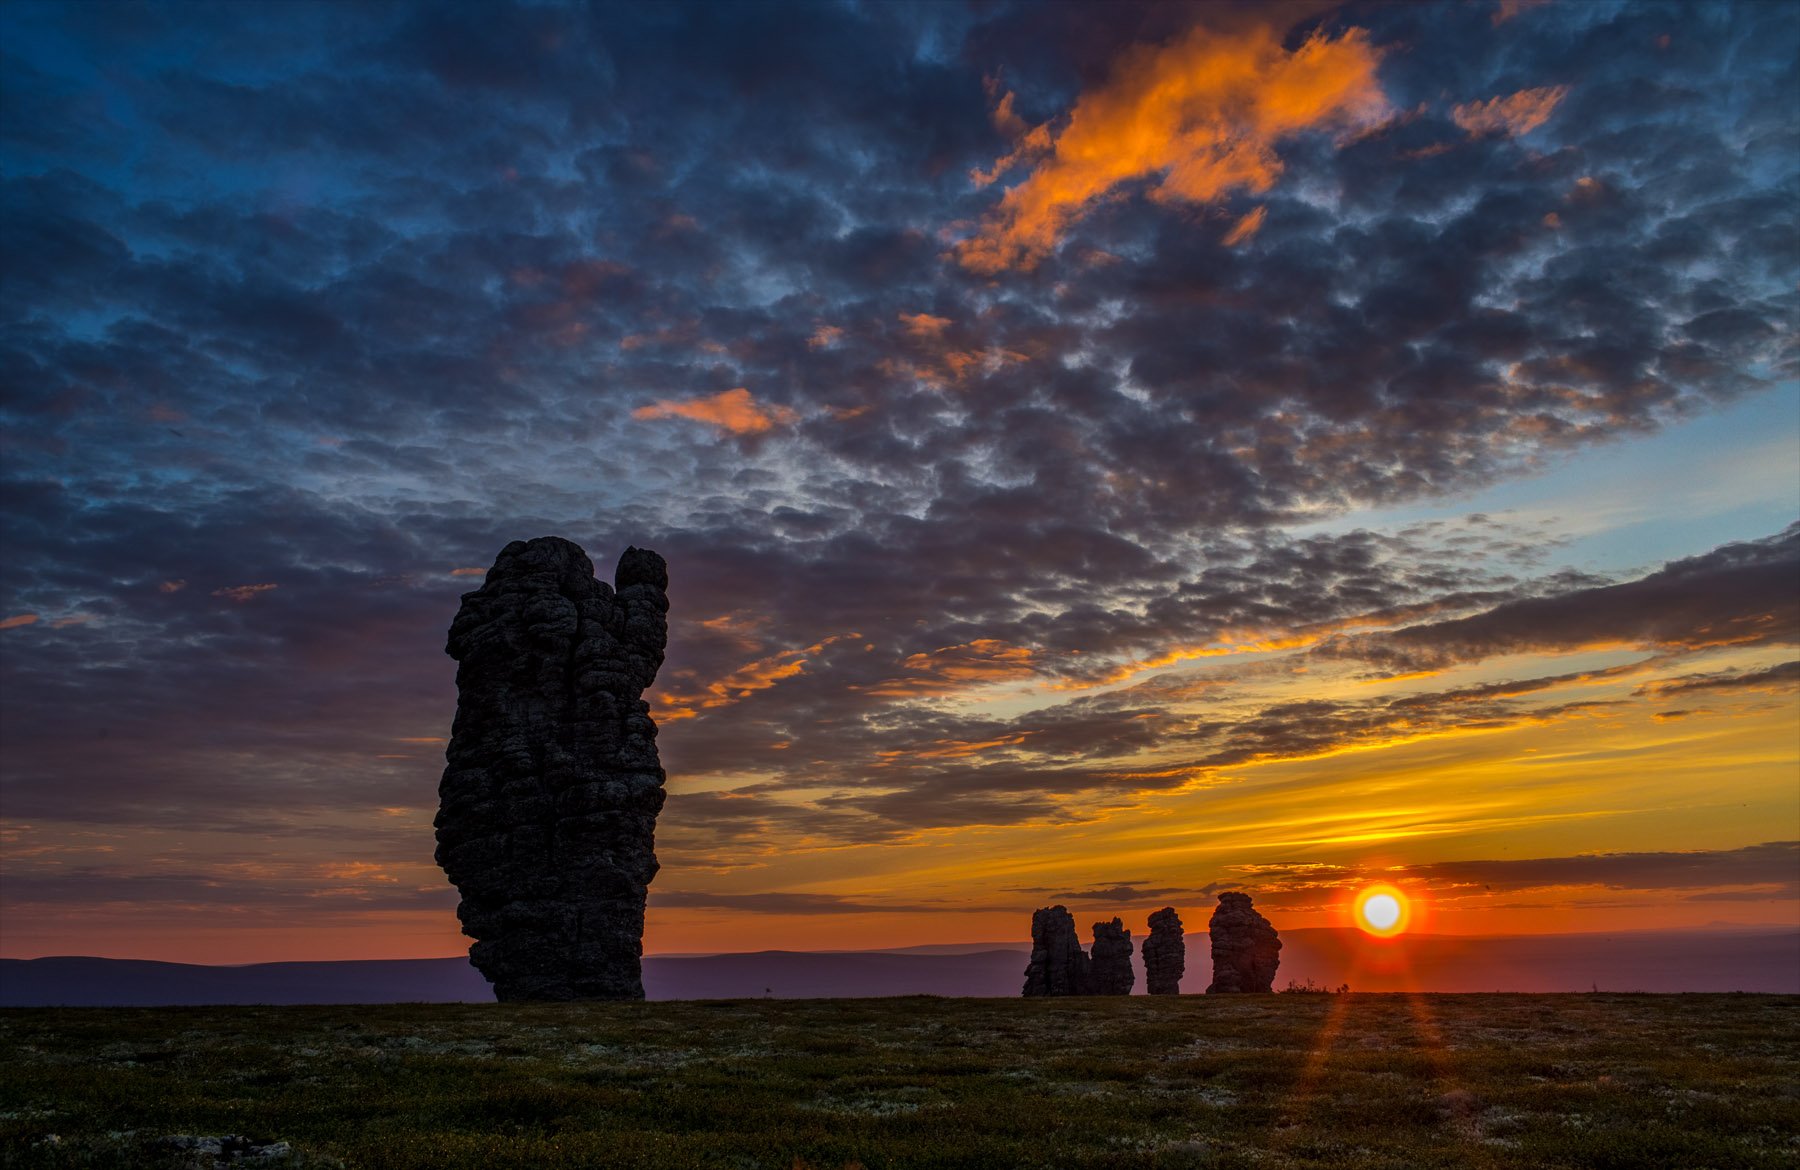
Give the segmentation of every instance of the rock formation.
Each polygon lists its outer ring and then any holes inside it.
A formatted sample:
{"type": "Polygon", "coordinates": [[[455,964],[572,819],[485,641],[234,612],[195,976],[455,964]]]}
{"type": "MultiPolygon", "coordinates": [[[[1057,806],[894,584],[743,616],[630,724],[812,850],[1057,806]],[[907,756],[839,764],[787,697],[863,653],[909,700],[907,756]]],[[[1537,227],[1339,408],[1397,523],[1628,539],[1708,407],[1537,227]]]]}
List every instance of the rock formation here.
{"type": "Polygon", "coordinates": [[[1073,917],[1065,907],[1058,905],[1034,911],[1032,922],[1033,949],[1025,974],[1024,996],[1062,996],[1088,994],[1090,960],[1079,942],[1073,917]]]}
{"type": "Polygon", "coordinates": [[[1121,920],[1116,917],[1107,923],[1094,923],[1093,928],[1094,941],[1090,952],[1088,993],[1099,995],[1129,995],[1135,983],[1135,974],[1131,961],[1133,950],[1130,931],[1124,929],[1121,920]]]}
{"type": "Polygon", "coordinates": [[[1206,993],[1271,992],[1282,945],[1277,932],[1270,922],[1254,909],[1249,895],[1239,892],[1219,894],[1219,903],[1209,923],[1213,969],[1213,978],[1206,993]]]}
{"type": "Polygon", "coordinates": [[[667,629],[666,564],[656,553],[629,547],[618,562],[614,588],[596,579],[591,561],[577,545],[554,536],[507,544],[479,590],[464,594],[446,649],[457,662],[458,705],[440,788],[436,859],[461,894],[458,916],[473,942],[469,957],[503,1000],[642,999],[641,958],[647,886],[659,868],[653,850],[654,823],[665,799],[653,723],[640,696],[662,665],[667,629]]]}
{"type": "Polygon", "coordinates": [[[1147,993],[1154,995],[1176,995],[1185,969],[1185,946],[1183,925],[1174,908],[1166,907],[1149,916],[1150,933],[1141,948],[1146,974],[1147,993]]]}

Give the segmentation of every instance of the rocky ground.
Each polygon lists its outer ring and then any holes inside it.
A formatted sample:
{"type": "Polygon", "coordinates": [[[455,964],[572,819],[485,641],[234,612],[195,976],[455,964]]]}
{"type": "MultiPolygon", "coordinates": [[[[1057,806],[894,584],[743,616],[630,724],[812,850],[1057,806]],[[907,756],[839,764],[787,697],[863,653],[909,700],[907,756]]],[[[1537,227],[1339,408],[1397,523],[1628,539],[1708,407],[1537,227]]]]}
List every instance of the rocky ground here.
{"type": "Polygon", "coordinates": [[[1038,999],[745,1000],[627,1004],[0,1010],[0,1166],[295,1167],[684,1166],[781,1170],[910,1167],[1800,1167],[1800,996],[1442,996],[1282,994],[1265,996],[1038,999]]]}

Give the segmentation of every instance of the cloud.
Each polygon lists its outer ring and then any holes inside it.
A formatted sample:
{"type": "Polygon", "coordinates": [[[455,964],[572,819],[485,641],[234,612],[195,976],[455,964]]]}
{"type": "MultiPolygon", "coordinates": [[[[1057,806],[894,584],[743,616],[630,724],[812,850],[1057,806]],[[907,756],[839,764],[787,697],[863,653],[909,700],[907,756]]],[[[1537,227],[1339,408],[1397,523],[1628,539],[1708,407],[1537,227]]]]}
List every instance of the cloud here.
{"type": "MultiPolygon", "coordinates": [[[[1526,663],[1509,691],[1368,676],[1450,669],[1470,656],[1636,647],[1704,677],[1756,673],[1788,620],[1762,552],[1644,585],[1556,571],[1589,560],[1545,527],[1506,521],[1346,533],[1361,508],[1430,505],[1703,418],[1791,373],[1796,272],[1791,66],[1800,32],[1777,5],[1729,6],[1657,49],[1667,14],[1650,6],[1553,5],[1493,31],[1491,5],[1375,5],[1284,35],[1264,8],[1202,39],[1190,5],[669,5],[542,9],[250,6],[216,20],[173,9],[131,33],[60,10],[0,5],[8,161],[0,212],[16,229],[0,297],[0,361],[14,374],[0,409],[0,614],[44,616],[1,655],[7,814],[62,823],[253,834],[281,857],[399,823],[380,809],[430,806],[439,767],[414,737],[447,730],[455,672],[441,645],[464,580],[510,539],[562,532],[605,559],[630,542],[662,550],[673,565],[676,634],[657,690],[673,792],[658,831],[669,869],[792,865],[794,856],[996,826],[1039,844],[1080,822],[1148,816],[1230,763],[1543,722],[1545,739],[1650,705],[1623,683],[1526,663]],[[1458,127],[1445,95],[1504,95],[1580,77],[1528,141],[1458,127]],[[1003,289],[944,250],[963,236],[1009,266],[1037,263],[1003,289]],[[213,588],[280,580],[279,599],[227,605],[213,588]],[[1266,103],[1313,78],[1320,102],[1281,116],[1266,103]],[[1380,97],[1408,113],[1371,124],[1380,97]],[[1144,88],[1166,74],[1176,107],[1144,88]]],[[[368,856],[429,864],[429,834],[411,825],[368,856]]],[[[1695,735],[1727,726],[1685,703],[1695,735]]]]}
{"type": "Polygon", "coordinates": [[[1151,179],[1150,198],[1163,203],[1211,203],[1235,191],[1267,192],[1284,168],[1275,148],[1280,141],[1306,130],[1370,124],[1384,116],[1388,107],[1375,73],[1380,54],[1362,30],[1352,29],[1334,39],[1317,32],[1291,51],[1283,47],[1280,31],[1270,26],[1223,34],[1200,25],[1167,46],[1138,45],[1121,56],[1106,83],[1081,93],[1063,126],[1022,158],[1017,152],[978,178],[991,180],[1006,165],[1040,155],[1025,178],[1008,189],[975,236],[958,244],[954,252],[964,267],[981,274],[1034,266],[1054,249],[1069,226],[1124,183],[1151,179]]]}
{"type": "Polygon", "coordinates": [[[1528,651],[1566,652],[1586,648],[1622,645],[1641,648],[1698,650],[1721,647],[1800,644],[1800,604],[1792,585],[1800,571],[1800,523],[1780,534],[1760,540],[1725,545],[1704,554],[1675,561],[1636,581],[1508,602],[1481,614],[1382,633],[1339,636],[1316,651],[1327,656],[1356,657],[1398,669],[1416,670],[1528,651]]]}
{"type": "Polygon", "coordinates": [[[1052,903],[1141,903],[1161,900],[1177,896],[1206,896],[1213,892],[1211,888],[1195,889],[1184,887],[1150,887],[1140,883],[1126,883],[1108,887],[1054,892],[1043,889],[1019,891],[1043,894],[1046,901],[1052,903]]]}
{"type": "Polygon", "coordinates": [[[758,434],[793,423],[798,415],[791,409],[780,405],[768,406],[756,403],[747,388],[737,387],[709,396],[679,401],[664,400],[632,410],[632,417],[638,419],[684,418],[707,423],[726,433],[737,435],[758,434]]]}
{"type": "Polygon", "coordinates": [[[1569,856],[1432,862],[1382,868],[1313,863],[1287,865],[1278,863],[1230,867],[1254,889],[1291,892],[1340,889],[1378,880],[1418,886],[1441,894],[1505,893],[1561,887],[1587,886],[1618,890],[1683,891],[1733,887],[1756,887],[1755,898],[1800,897],[1800,842],[1785,841],[1721,850],[1599,852],[1569,856]]]}
{"type": "Polygon", "coordinates": [[[1765,897],[1800,897],[1800,842],[1772,842],[1729,850],[1594,853],[1569,857],[1506,860],[1454,861],[1408,867],[1404,872],[1440,888],[1448,886],[1477,887],[1498,892],[1565,886],[1598,886],[1611,889],[1650,890],[1689,890],[1735,886],[1767,887],[1765,897]]]}
{"type": "Polygon", "coordinates": [[[696,689],[694,676],[676,672],[663,686],[653,711],[654,717],[664,720],[691,718],[701,710],[732,704],[802,673],[812,659],[834,643],[856,639],[860,635],[848,633],[831,636],[804,648],[780,650],[736,667],[720,678],[703,682],[696,689]]]}
{"type": "Polygon", "coordinates": [[[1550,0],[1499,0],[1490,19],[1493,26],[1497,27],[1529,10],[1546,4],[1550,0]]]}
{"type": "Polygon", "coordinates": [[[897,316],[911,336],[918,338],[934,338],[939,336],[953,323],[947,318],[934,316],[924,313],[909,314],[901,313],[897,316]]]}
{"type": "Polygon", "coordinates": [[[943,913],[947,908],[941,904],[888,904],[858,900],[851,896],[780,892],[739,894],[653,889],[650,896],[650,905],[658,909],[708,909],[753,914],[792,915],[819,915],[903,913],[943,913]]]}
{"type": "Polygon", "coordinates": [[[211,596],[224,598],[239,604],[247,603],[262,594],[280,588],[276,583],[259,583],[225,587],[213,591],[211,596]]]}
{"type": "Polygon", "coordinates": [[[1486,100],[1457,105],[1452,109],[1452,120],[1472,136],[1495,134],[1517,137],[1528,133],[1543,125],[1568,93],[1570,88],[1566,85],[1533,88],[1486,100]]]}
{"type": "Polygon", "coordinates": [[[1238,220],[1221,241],[1226,247],[1234,247],[1254,237],[1261,228],[1266,217],[1267,210],[1266,206],[1259,206],[1238,220]]]}
{"type": "Polygon", "coordinates": [[[19,628],[37,623],[40,619],[38,614],[31,613],[23,613],[10,616],[0,620],[0,630],[19,628]]]}
{"type": "Polygon", "coordinates": [[[1653,696],[1659,699],[1681,694],[1740,690],[1773,693],[1785,693],[1800,685],[1800,661],[1791,661],[1761,670],[1690,675],[1647,683],[1637,689],[1636,694],[1653,696]]]}
{"type": "Polygon", "coordinates": [[[979,684],[1020,680],[1034,676],[1038,672],[1032,662],[1033,653],[1029,648],[1010,645],[1002,640],[987,638],[910,655],[900,663],[906,673],[867,688],[867,693],[878,696],[898,696],[948,694],[979,684]]]}

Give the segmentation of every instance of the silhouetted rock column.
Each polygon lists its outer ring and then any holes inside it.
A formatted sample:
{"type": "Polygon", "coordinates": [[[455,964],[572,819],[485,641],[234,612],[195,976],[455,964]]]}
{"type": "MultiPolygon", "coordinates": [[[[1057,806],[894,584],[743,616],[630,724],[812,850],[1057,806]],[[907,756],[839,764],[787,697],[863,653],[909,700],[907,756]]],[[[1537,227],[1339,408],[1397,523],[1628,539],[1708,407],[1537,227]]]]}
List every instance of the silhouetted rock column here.
{"type": "Polygon", "coordinates": [[[1133,950],[1130,931],[1124,929],[1121,920],[1116,917],[1108,923],[1093,923],[1094,941],[1090,952],[1089,975],[1089,993],[1099,995],[1129,995],[1135,983],[1135,974],[1131,961],[1133,950]]]}
{"type": "Polygon", "coordinates": [[[1279,965],[1279,954],[1282,944],[1273,925],[1253,908],[1250,896],[1240,892],[1222,893],[1209,923],[1213,969],[1213,978],[1206,993],[1269,992],[1279,965]]]}
{"type": "Polygon", "coordinates": [[[568,540],[547,537],[507,544],[479,589],[466,595],[450,629],[447,652],[458,661],[458,705],[440,790],[436,859],[463,896],[457,913],[473,943],[469,957],[504,1000],[642,999],[642,943],[647,887],[659,868],[653,850],[655,821],[665,799],[649,706],[639,698],[662,665],[667,629],[666,565],[654,552],[629,547],[620,559],[613,588],[595,578],[590,558],[568,540]]]}
{"type": "Polygon", "coordinates": [[[1087,994],[1089,983],[1089,959],[1079,942],[1073,917],[1065,907],[1059,905],[1035,911],[1032,920],[1033,949],[1025,974],[1024,996],[1062,996],[1087,994]]]}
{"type": "Polygon", "coordinates": [[[1185,970],[1185,946],[1183,925],[1174,908],[1166,907],[1149,916],[1149,934],[1141,948],[1146,974],[1147,993],[1154,995],[1179,995],[1180,982],[1185,970]]]}

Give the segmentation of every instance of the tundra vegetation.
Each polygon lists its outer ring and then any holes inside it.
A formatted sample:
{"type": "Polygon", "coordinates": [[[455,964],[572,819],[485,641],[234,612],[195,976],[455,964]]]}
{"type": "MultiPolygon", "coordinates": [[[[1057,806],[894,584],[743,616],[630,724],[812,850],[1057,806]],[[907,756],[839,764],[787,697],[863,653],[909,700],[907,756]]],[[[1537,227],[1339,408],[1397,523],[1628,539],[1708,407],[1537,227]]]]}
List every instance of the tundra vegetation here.
{"type": "Polygon", "coordinates": [[[1744,995],[1372,995],[1368,994],[980,999],[753,1000],[623,1003],[0,1010],[0,1164],[11,1167],[192,1167],[218,1164],[366,1168],[609,1167],[827,1170],[917,1167],[1350,1167],[1765,1168],[1800,1166],[1800,997],[1744,995]]]}

